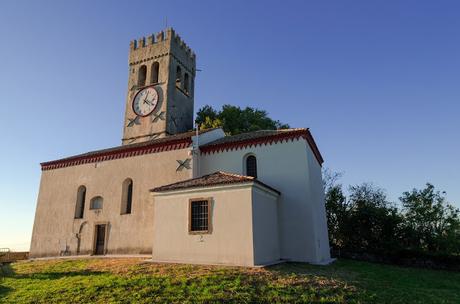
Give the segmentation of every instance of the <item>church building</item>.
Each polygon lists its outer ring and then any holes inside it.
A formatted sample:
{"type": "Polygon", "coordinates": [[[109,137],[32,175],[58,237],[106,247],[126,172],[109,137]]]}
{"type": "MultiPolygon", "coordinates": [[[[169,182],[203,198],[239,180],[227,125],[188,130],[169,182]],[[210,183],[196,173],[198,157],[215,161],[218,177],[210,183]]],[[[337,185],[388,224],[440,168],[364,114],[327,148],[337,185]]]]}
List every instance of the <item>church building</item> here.
{"type": "Polygon", "coordinates": [[[330,262],[330,258],[321,170],[323,159],[309,129],[265,130],[229,136],[220,128],[197,131],[193,129],[194,99],[194,82],[196,71],[196,56],[173,29],[171,29],[130,42],[128,87],[121,145],[114,147],[41,163],[42,172],[29,257],[36,257],[120,254],[149,254],[155,262],[214,264],[249,266],[267,265],[284,261],[293,261],[323,264],[330,262]]]}

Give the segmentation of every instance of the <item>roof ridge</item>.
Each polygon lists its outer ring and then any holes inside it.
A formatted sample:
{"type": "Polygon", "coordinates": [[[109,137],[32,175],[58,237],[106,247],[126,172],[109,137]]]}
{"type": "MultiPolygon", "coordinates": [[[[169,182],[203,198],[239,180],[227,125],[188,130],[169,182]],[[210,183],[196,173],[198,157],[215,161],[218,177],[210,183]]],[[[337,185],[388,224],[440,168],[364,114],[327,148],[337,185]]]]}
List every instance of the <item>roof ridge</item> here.
{"type": "Polygon", "coordinates": [[[208,174],[202,176],[180,181],[173,183],[165,185],[160,186],[150,190],[152,192],[161,192],[166,191],[177,190],[187,188],[194,188],[201,187],[233,184],[240,183],[251,183],[258,184],[275,192],[279,194],[280,192],[277,190],[252,177],[238,174],[221,171],[218,171],[208,174]]]}
{"type": "Polygon", "coordinates": [[[219,171],[221,170],[217,171],[211,174],[215,174],[217,173],[229,176],[235,177],[246,178],[252,180],[255,178],[251,176],[237,174],[235,173],[231,173],[223,171],[219,171]]]}
{"type": "Polygon", "coordinates": [[[200,150],[202,154],[220,153],[218,152],[263,145],[269,145],[302,139],[306,140],[320,166],[321,166],[324,161],[311,133],[309,128],[294,128],[290,129],[270,130],[261,130],[222,137],[200,146],[200,150]]]}

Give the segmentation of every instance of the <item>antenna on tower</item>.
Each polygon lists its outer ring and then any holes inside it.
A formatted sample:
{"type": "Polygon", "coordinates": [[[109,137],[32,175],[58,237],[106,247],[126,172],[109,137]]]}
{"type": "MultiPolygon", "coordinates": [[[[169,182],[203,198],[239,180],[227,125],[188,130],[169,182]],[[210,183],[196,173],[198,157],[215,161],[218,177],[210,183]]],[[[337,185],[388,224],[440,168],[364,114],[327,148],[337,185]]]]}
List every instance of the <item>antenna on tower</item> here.
{"type": "Polygon", "coordinates": [[[199,157],[200,159],[199,140],[199,129],[200,125],[199,124],[195,122],[195,146],[194,146],[192,151],[194,168],[196,168],[197,169],[193,172],[197,175],[193,177],[198,177],[200,176],[199,157]]]}
{"type": "Polygon", "coordinates": [[[196,139],[196,145],[195,150],[194,152],[198,153],[199,147],[199,124],[195,122],[196,139]]]}
{"type": "Polygon", "coordinates": [[[165,29],[169,28],[168,27],[168,19],[166,15],[165,17],[165,29]]]}

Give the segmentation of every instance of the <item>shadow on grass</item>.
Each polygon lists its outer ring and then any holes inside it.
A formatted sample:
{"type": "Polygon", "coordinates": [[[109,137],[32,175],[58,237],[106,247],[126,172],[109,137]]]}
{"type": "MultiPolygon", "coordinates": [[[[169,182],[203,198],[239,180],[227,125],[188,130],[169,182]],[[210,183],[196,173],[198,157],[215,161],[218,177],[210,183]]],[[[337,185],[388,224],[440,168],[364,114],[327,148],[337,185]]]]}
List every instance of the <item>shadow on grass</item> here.
{"type": "Polygon", "coordinates": [[[9,263],[7,264],[0,264],[0,299],[2,299],[7,294],[12,291],[12,288],[4,286],[2,284],[5,277],[9,276],[13,271],[11,268],[10,264],[9,263]]]}
{"type": "Polygon", "coordinates": [[[313,265],[305,263],[287,262],[289,263],[280,264],[267,267],[267,270],[275,274],[284,275],[316,276],[320,276],[331,279],[347,281],[351,281],[355,279],[356,275],[355,273],[348,271],[344,271],[339,268],[336,264],[327,265],[325,266],[313,265]]]}
{"type": "Polygon", "coordinates": [[[0,299],[1,299],[7,295],[8,293],[12,291],[12,288],[6,287],[2,285],[1,286],[1,281],[0,284],[0,299]]]}
{"type": "Polygon", "coordinates": [[[96,271],[88,270],[84,269],[79,271],[62,271],[50,272],[28,273],[23,273],[17,274],[14,270],[9,263],[1,266],[0,271],[0,278],[26,279],[45,280],[52,280],[59,279],[64,277],[83,276],[87,276],[89,275],[94,276],[106,274],[108,272],[100,271],[96,271]]]}
{"type": "Polygon", "coordinates": [[[86,269],[78,271],[58,271],[54,272],[20,273],[16,273],[10,264],[4,264],[0,266],[0,300],[8,295],[9,293],[14,291],[14,289],[3,285],[4,279],[23,280],[29,281],[44,280],[48,281],[53,280],[58,280],[62,278],[70,277],[85,276],[98,276],[106,274],[108,272],[86,270],[86,269]]]}

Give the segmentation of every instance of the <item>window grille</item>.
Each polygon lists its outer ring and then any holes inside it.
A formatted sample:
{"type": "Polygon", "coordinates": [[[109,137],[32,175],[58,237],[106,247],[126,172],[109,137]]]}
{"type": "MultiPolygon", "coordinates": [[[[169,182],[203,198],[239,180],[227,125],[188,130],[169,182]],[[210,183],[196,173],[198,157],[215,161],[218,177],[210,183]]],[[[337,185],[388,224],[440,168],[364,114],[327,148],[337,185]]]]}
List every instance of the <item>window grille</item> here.
{"type": "Polygon", "coordinates": [[[190,232],[209,232],[209,226],[209,200],[198,200],[190,202],[190,232]]]}

